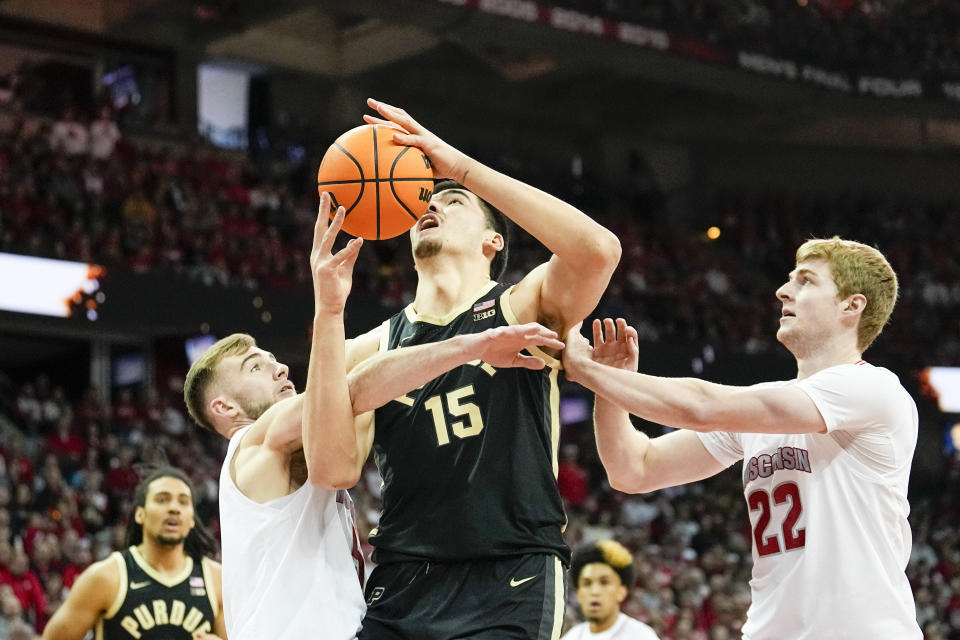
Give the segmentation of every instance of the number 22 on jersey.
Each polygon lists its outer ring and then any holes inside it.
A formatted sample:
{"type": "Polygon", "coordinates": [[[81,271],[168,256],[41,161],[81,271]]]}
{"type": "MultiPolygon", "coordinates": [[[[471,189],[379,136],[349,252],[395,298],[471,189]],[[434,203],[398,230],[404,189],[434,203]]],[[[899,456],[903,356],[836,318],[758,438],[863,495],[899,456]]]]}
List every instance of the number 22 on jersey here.
{"type": "Polygon", "coordinates": [[[759,557],[763,557],[779,553],[783,550],[789,551],[805,546],[805,528],[793,530],[802,512],[802,504],[798,485],[792,481],[777,485],[771,493],[764,489],[757,489],[750,493],[747,500],[750,511],[761,511],[753,530],[754,540],[759,557]],[[773,504],[779,505],[789,503],[790,509],[781,524],[783,547],[781,549],[780,538],[777,534],[764,536],[771,519],[771,495],[773,504]]]}

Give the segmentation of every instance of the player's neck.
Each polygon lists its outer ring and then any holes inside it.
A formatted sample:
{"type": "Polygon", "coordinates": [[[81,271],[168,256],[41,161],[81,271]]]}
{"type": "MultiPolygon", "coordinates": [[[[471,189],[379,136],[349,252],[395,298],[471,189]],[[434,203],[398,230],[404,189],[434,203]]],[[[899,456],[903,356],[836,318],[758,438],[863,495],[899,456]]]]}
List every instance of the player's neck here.
{"type": "Polygon", "coordinates": [[[418,263],[418,283],[413,307],[418,314],[439,317],[445,316],[461,306],[471,301],[471,296],[475,296],[481,288],[490,281],[488,272],[489,267],[485,262],[481,265],[472,264],[466,265],[457,262],[445,261],[445,264],[435,259],[418,263]]]}
{"type": "Polygon", "coordinates": [[[182,572],[186,564],[187,557],[185,553],[183,544],[172,546],[154,544],[144,541],[137,548],[144,560],[159,573],[170,576],[177,575],[182,572]]]}
{"type": "Polygon", "coordinates": [[[597,634],[608,630],[613,627],[619,616],[619,611],[602,621],[589,621],[589,626],[591,633],[597,634]]]}
{"type": "Polygon", "coordinates": [[[862,353],[857,349],[855,344],[843,343],[827,344],[820,348],[811,350],[807,353],[795,354],[797,362],[797,379],[804,379],[813,375],[818,372],[831,367],[843,364],[854,364],[862,359],[862,353]]]}

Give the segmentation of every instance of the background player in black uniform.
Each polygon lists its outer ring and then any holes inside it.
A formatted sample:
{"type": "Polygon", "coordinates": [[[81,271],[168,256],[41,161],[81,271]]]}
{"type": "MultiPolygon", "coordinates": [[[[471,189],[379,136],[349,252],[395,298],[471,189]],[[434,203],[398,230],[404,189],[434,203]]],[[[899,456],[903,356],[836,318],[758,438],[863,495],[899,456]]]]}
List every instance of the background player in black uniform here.
{"type": "MultiPolygon", "coordinates": [[[[387,638],[557,638],[561,629],[564,591],[561,563],[570,557],[561,535],[565,519],[556,481],[559,429],[556,355],[528,349],[551,364],[545,370],[499,370],[479,361],[460,366],[376,411],[373,449],[384,480],[384,509],[378,529],[370,535],[377,565],[367,585],[368,611],[360,638],[387,638]]],[[[368,123],[391,123],[405,130],[394,135],[396,142],[419,147],[432,161],[436,176],[458,181],[438,184],[428,210],[409,233],[419,279],[414,302],[382,327],[358,338],[348,348],[348,367],[380,350],[424,344],[501,325],[538,321],[559,333],[576,324],[595,307],[620,258],[618,238],[572,206],[483,165],[443,142],[398,108],[370,100],[380,117],[364,116],[368,123]],[[493,281],[502,274],[506,252],[506,225],[498,209],[541,242],[554,254],[513,287],[493,281]]]]}
{"type": "Polygon", "coordinates": [[[93,628],[96,640],[215,640],[226,637],[221,602],[221,567],[207,556],[213,551],[212,539],[199,522],[195,522],[192,485],[186,475],[178,469],[167,467],[153,472],[140,483],[134,497],[135,508],[128,521],[127,538],[128,548],[90,566],[78,578],[67,599],[51,619],[44,631],[43,640],[80,640],[93,628]]]}

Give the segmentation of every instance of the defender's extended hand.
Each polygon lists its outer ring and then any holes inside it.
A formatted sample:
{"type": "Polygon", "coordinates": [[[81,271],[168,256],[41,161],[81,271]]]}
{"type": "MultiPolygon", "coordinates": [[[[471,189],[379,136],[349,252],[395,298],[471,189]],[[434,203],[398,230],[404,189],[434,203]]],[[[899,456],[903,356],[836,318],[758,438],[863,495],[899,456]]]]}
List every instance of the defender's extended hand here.
{"type": "Polygon", "coordinates": [[[536,370],[544,368],[545,362],[541,358],[520,353],[525,347],[534,346],[562,349],[564,345],[555,332],[537,323],[505,326],[489,329],[479,334],[475,334],[480,341],[478,353],[480,359],[494,367],[519,367],[536,370]]]}
{"type": "Polygon", "coordinates": [[[381,118],[364,114],[364,120],[369,124],[379,124],[401,129],[392,138],[399,144],[417,147],[427,155],[433,167],[436,178],[451,178],[463,182],[469,160],[467,156],[447,143],[418,123],[403,109],[369,98],[366,103],[380,114],[381,118]]]}
{"type": "Polygon", "coordinates": [[[601,329],[601,320],[593,320],[593,344],[592,359],[596,362],[620,369],[637,372],[639,353],[637,332],[635,328],[628,325],[624,319],[618,318],[615,324],[612,318],[604,318],[601,329]]]}
{"type": "Polygon", "coordinates": [[[353,268],[363,239],[355,238],[349,241],[346,246],[335,254],[331,253],[332,246],[342,225],[345,212],[344,207],[339,207],[333,219],[327,224],[330,207],[330,195],[325,191],[321,196],[318,216],[316,220],[310,261],[315,295],[315,312],[342,313],[351,288],[353,268]]]}

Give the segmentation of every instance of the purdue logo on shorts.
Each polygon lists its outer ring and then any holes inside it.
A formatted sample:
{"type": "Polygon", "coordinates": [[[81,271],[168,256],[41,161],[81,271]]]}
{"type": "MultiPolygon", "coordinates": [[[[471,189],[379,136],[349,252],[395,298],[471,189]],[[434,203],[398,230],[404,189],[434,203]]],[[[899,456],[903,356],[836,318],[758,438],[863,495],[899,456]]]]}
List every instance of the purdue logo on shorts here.
{"type": "Polygon", "coordinates": [[[367,601],[367,605],[371,605],[375,602],[381,598],[384,593],[385,589],[384,587],[376,587],[371,593],[371,594],[367,601]]]}

